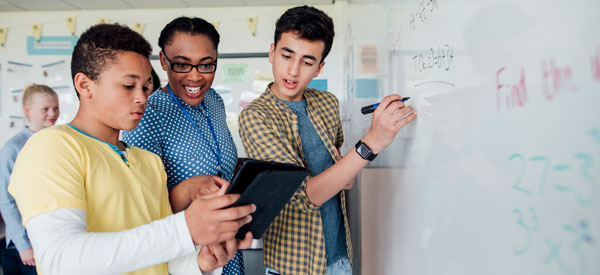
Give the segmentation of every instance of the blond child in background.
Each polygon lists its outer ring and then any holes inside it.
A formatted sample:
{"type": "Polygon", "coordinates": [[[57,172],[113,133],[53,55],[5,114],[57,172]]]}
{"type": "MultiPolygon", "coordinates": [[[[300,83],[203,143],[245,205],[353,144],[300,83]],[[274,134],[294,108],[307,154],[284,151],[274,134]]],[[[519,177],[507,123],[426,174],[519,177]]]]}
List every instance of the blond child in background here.
{"type": "Polygon", "coordinates": [[[29,121],[28,125],[6,143],[0,151],[0,209],[6,225],[6,249],[2,255],[2,269],[5,274],[25,275],[36,274],[35,263],[33,251],[26,232],[22,224],[21,216],[14,199],[7,191],[10,175],[13,169],[15,161],[19,153],[29,138],[36,132],[50,126],[54,125],[60,114],[58,97],[55,91],[46,85],[36,84],[29,84],[24,89],[23,94],[22,105],[25,117],[29,121]]]}

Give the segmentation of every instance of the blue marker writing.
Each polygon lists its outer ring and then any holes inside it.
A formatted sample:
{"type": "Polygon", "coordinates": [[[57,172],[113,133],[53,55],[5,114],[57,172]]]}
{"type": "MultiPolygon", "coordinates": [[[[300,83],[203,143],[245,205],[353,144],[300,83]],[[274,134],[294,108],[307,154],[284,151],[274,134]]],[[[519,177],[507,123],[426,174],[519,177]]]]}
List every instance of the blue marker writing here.
{"type": "MultiPolygon", "coordinates": [[[[365,115],[370,113],[374,112],[377,107],[378,107],[380,103],[375,103],[377,104],[374,104],[362,107],[361,109],[361,113],[365,115]]],[[[400,100],[397,101],[404,102],[409,99],[411,98],[409,97],[405,97],[400,100]]]]}

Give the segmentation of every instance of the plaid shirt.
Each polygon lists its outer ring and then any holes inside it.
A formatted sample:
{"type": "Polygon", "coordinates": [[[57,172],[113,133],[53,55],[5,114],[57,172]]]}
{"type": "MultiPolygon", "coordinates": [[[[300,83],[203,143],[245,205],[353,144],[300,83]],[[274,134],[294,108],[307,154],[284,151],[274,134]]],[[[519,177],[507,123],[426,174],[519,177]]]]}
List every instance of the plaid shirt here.
{"type": "MultiPolygon", "coordinates": [[[[320,211],[319,207],[310,202],[306,193],[306,184],[309,176],[276,218],[263,235],[264,251],[264,264],[284,274],[326,274],[327,263],[324,236],[320,211]]],[[[273,161],[292,164],[307,167],[307,163],[302,150],[302,144],[298,128],[298,118],[294,111],[272,93],[269,85],[264,93],[244,108],[239,117],[240,136],[248,157],[256,159],[273,161]]],[[[339,111],[339,104],[337,98],[331,93],[314,89],[307,88],[303,94],[307,102],[307,113],[316,131],[333,159],[336,160],[335,147],[339,151],[343,142],[343,134],[339,111]]],[[[343,214],[348,257],[352,261],[352,249],[345,202],[345,192],[340,192],[340,203],[343,214]]]]}

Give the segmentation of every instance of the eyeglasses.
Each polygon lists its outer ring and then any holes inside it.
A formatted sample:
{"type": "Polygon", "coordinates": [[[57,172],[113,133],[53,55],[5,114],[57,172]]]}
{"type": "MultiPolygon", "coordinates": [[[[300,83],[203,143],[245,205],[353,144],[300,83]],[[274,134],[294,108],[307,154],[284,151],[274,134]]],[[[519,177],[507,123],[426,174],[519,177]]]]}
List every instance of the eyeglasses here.
{"type": "Polygon", "coordinates": [[[163,55],[168,65],[171,69],[173,71],[177,73],[187,73],[191,72],[194,67],[197,71],[204,74],[213,73],[216,71],[217,65],[216,63],[212,63],[200,64],[194,65],[186,63],[176,63],[170,61],[164,52],[163,51],[163,55]]]}

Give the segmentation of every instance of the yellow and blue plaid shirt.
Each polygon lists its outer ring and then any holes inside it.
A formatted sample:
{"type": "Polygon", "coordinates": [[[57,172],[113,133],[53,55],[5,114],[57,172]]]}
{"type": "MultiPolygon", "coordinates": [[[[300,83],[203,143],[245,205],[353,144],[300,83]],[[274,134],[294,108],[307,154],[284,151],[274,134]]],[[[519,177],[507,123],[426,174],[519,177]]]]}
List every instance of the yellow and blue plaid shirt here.
{"type": "MultiPolygon", "coordinates": [[[[309,176],[299,189],[281,211],[267,230],[263,235],[264,251],[264,264],[284,274],[326,274],[327,262],[321,215],[319,207],[310,202],[306,193],[306,186],[309,176]]],[[[298,128],[298,118],[294,111],[272,93],[270,84],[264,93],[244,108],[239,117],[240,136],[247,155],[251,158],[293,164],[307,168],[307,163],[302,150],[302,144],[298,128]]],[[[339,112],[339,104],[337,98],[329,92],[308,88],[303,92],[307,103],[306,111],[316,131],[333,159],[337,159],[335,149],[340,150],[343,142],[343,132],[339,112]]],[[[348,257],[352,262],[352,250],[344,192],[339,195],[343,215],[348,257]]]]}

